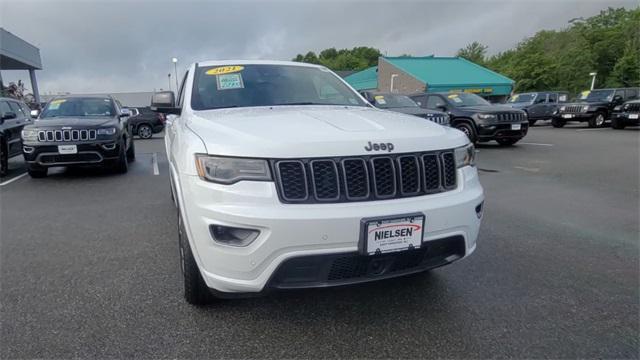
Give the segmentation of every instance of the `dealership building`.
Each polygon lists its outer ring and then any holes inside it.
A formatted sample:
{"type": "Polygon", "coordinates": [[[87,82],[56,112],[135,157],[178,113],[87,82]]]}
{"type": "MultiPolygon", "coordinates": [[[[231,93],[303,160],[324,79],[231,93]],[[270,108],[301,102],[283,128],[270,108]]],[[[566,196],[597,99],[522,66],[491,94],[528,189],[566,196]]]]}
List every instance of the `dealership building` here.
{"type": "Polygon", "coordinates": [[[417,57],[401,56],[403,57],[379,57],[378,65],[347,76],[343,78],[358,91],[369,90],[408,94],[428,92],[467,92],[477,94],[493,102],[499,102],[505,100],[512,92],[514,85],[514,80],[460,57],[437,57],[433,56],[417,57]]]}

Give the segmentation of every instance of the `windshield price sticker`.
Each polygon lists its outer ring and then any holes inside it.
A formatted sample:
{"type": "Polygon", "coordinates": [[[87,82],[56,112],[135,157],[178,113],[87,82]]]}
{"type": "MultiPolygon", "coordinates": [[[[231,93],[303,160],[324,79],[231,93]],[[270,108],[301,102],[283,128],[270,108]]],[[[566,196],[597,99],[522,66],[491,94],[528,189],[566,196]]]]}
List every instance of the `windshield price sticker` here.
{"type": "Polygon", "coordinates": [[[382,105],[386,104],[386,102],[384,96],[380,95],[378,95],[373,98],[375,99],[377,103],[382,105]]]}
{"type": "Polygon", "coordinates": [[[242,66],[224,66],[222,67],[218,67],[211,69],[207,71],[206,72],[207,75],[217,75],[228,74],[242,71],[245,68],[242,66]]]}
{"type": "Polygon", "coordinates": [[[217,83],[217,89],[220,90],[238,89],[245,88],[240,74],[226,74],[222,75],[216,75],[217,83]]]}
{"type": "Polygon", "coordinates": [[[422,243],[424,221],[425,217],[422,215],[410,216],[392,219],[376,220],[368,222],[366,226],[366,250],[369,255],[407,250],[420,248],[422,243]]]}

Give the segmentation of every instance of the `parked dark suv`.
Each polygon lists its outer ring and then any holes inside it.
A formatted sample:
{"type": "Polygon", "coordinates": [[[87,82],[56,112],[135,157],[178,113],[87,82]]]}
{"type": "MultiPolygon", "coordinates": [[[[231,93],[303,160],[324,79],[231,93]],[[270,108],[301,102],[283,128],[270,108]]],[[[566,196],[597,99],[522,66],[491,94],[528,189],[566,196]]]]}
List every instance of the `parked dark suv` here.
{"type": "Polygon", "coordinates": [[[515,109],[519,109],[526,112],[530,127],[532,126],[539,120],[547,120],[552,118],[554,113],[556,112],[560,104],[566,103],[569,98],[568,92],[531,92],[527,93],[515,94],[509,98],[506,104],[515,109]]]}
{"type": "Polygon", "coordinates": [[[375,107],[382,109],[421,117],[441,125],[449,126],[450,121],[449,117],[446,113],[436,110],[426,109],[422,108],[413,100],[407,96],[399,94],[368,91],[362,91],[361,95],[375,107]]]}
{"type": "Polygon", "coordinates": [[[165,126],[165,119],[164,114],[153,112],[149,107],[143,107],[139,108],[128,108],[133,112],[129,122],[132,128],[132,133],[143,139],[149,139],[155,134],[161,132],[165,126]]]}
{"type": "Polygon", "coordinates": [[[513,145],[525,136],[528,130],[528,120],[525,112],[505,105],[492,104],[477,95],[468,93],[425,93],[411,96],[421,107],[443,111],[450,115],[451,121],[451,126],[465,132],[472,142],[485,142],[493,140],[504,146],[513,145]]]}
{"type": "Polygon", "coordinates": [[[612,121],[612,127],[615,129],[624,129],[628,125],[640,125],[640,100],[632,100],[626,102],[618,109],[613,113],[611,121],[612,121]]]}
{"type": "Polygon", "coordinates": [[[617,88],[615,89],[602,89],[592,90],[579,102],[569,103],[562,105],[552,119],[552,125],[557,128],[563,127],[568,121],[588,122],[589,128],[603,127],[610,118],[615,107],[620,105],[629,100],[638,99],[640,89],[636,88],[617,88]]]}
{"type": "Polygon", "coordinates": [[[8,159],[22,154],[21,131],[24,126],[31,123],[30,110],[28,106],[22,102],[11,98],[0,98],[0,176],[6,176],[8,169],[8,159]]]}
{"type": "Polygon", "coordinates": [[[128,169],[128,162],[135,159],[134,143],[128,122],[129,110],[122,110],[113,98],[101,96],[69,96],[56,98],[48,102],[42,112],[32,125],[25,126],[22,131],[23,151],[29,174],[33,177],[45,177],[48,167],[74,165],[90,165],[107,166],[120,173],[125,173],[128,169]]]}

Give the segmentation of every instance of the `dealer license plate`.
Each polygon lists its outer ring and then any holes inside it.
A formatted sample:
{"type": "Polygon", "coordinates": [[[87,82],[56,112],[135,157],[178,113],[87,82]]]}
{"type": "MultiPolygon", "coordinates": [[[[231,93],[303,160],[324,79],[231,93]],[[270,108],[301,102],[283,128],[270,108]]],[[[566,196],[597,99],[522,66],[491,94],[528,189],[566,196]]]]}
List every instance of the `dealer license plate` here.
{"type": "Polygon", "coordinates": [[[425,216],[421,214],[412,214],[390,218],[364,219],[362,229],[362,247],[363,253],[370,255],[394,252],[420,248],[422,243],[425,216]]]}
{"type": "Polygon", "coordinates": [[[511,127],[512,130],[521,130],[521,124],[512,124],[511,127]]]}
{"type": "Polygon", "coordinates": [[[573,118],[573,114],[563,114],[562,117],[565,118],[573,118]]]}
{"type": "Polygon", "coordinates": [[[59,145],[58,148],[58,152],[61,154],[77,154],[77,146],[75,145],[59,145]]]}
{"type": "Polygon", "coordinates": [[[629,114],[629,119],[637,119],[639,118],[639,114],[629,114]]]}

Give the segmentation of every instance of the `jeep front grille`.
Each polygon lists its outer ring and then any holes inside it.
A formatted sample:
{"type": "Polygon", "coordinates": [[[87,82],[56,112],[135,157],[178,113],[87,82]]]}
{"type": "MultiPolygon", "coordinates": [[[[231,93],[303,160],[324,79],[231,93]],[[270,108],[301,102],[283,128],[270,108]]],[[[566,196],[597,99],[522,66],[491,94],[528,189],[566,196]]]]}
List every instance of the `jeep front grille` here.
{"type": "Polygon", "coordinates": [[[564,110],[563,110],[560,112],[567,113],[579,113],[583,112],[583,106],[581,105],[571,105],[567,106],[564,106],[564,110]]]}
{"type": "Polygon", "coordinates": [[[437,152],[401,154],[394,155],[315,159],[273,160],[272,165],[275,170],[277,188],[281,201],[285,203],[329,203],[378,200],[411,197],[448,191],[456,188],[456,167],[453,152],[448,150],[437,152]]]}
{"type": "Polygon", "coordinates": [[[623,109],[623,110],[629,112],[639,112],[640,110],[640,103],[627,103],[623,109]]]}
{"type": "Polygon", "coordinates": [[[43,142],[54,142],[87,141],[96,140],[96,136],[97,134],[95,129],[75,129],[73,130],[42,130],[38,131],[38,141],[43,142]]]}
{"type": "Polygon", "coordinates": [[[522,113],[518,113],[514,112],[512,113],[498,113],[497,116],[499,122],[520,122],[524,121],[524,114],[522,113]]]}

